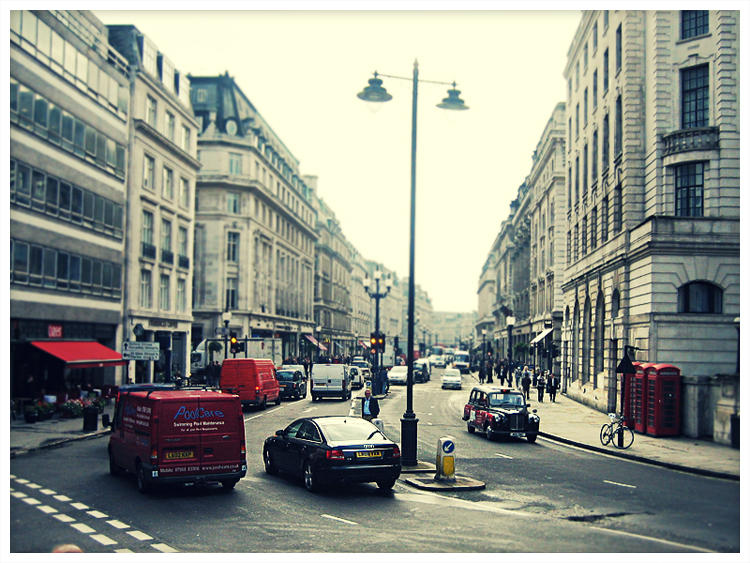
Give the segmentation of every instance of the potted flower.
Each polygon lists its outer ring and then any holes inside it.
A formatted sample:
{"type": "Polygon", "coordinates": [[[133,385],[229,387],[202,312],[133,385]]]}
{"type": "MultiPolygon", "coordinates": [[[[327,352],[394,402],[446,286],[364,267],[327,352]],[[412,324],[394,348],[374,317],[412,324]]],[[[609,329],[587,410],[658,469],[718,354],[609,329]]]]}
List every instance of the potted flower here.
{"type": "Polygon", "coordinates": [[[82,416],[84,406],[83,402],[79,399],[69,399],[63,403],[60,407],[61,413],[63,417],[68,418],[74,418],[82,416]]]}
{"type": "Polygon", "coordinates": [[[36,406],[39,420],[45,420],[51,418],[55,411],[55,405],[44,401],[39,401],[36,406]]]}
{"type": "Polygon", "coordinates": [[[26,406],[24,410],[24,418],[27,423],[34,423],[38,420],[39,414],[37,405],[33,404],[26,406]]]}

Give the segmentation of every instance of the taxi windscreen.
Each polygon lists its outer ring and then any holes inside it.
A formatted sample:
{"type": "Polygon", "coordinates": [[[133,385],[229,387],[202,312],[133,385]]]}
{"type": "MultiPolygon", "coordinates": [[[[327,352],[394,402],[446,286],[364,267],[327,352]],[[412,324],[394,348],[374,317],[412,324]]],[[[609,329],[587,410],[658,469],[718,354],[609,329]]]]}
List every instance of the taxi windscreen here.
{"type": "Polygon", "coordinates": [[[276,376],[277,376],[277,380],[282,381],[293,381],[294,379],[294,373],[296,372],[290,371],[277,371],[276,376]]]}
{"type": "Polygon", "coordinates": [[[498,407],[503,406],[521,406],[525,405],[523,396],[518,393],[491,393],[489,396],[489,402],[490,406],[498,407]]]}

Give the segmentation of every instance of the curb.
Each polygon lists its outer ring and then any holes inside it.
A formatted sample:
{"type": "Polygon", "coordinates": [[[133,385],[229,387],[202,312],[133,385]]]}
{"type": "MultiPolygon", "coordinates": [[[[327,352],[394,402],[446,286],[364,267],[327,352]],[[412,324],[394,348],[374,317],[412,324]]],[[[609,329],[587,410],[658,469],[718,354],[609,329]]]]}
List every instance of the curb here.
{"type": "Polygon", "coordinates": [[[582,443],[555,435],[540,431],[538,435],[549,439],[555,441],[611,456],[652,465],[699,475],[729,480],[740,481],[740,475],[709,470],[660,461],[632,454],[606,449],[600,447],[582,443]]]}
{"type": "Polygon", "coordinates": [[[70,442],[78,441],[97,438],[110,433],[110,429],[103,429],[94,432],[68,438],[63,438],[38,446],[14,450],[10,450],[10,458],[12,459],[21,455],[41,450],[49,449],[63,445],[70,442]]]}
{"type": "Polygon", "coordinates": [[[408,484],[418,489],[432,491],[465,491],[480,490],[486,487],[485,483],[469,477],[455,475],[455,482],[448,482],[436,481],[432,478],[424,478],[410,477],[403,480],[408,484]]]}

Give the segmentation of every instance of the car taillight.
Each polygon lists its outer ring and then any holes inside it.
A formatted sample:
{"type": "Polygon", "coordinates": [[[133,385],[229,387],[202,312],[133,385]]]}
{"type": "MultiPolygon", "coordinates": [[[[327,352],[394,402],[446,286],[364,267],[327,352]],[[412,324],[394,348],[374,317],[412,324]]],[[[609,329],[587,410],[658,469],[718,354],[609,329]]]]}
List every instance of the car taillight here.
{"type": "Polygon", "coordinates": [[[489,421],[493,421],[494,420],[494,416],[493,414],[489,414],[488,413],[487,418],[489,421]]]}
{"type": "Polygon", "coordinates": [[[393,449],[392,457],[395,458],[400,458],[400,450],[398,446],[394,446],[393,449]]]}
{"type": "Polygon", "coordinates": [[[158,452],[157,448],[152,448],[150,455],[150,459],[152,462],[156,462],[158,458],[158,452]]]}
{"type": "Polygon", "coordinates": [[[240,452],[243,457],[246,455],[246,446],[244,442],[242,442],[241,445],[240,452]]]}
{"type": "Polygon", "coordinates": [[[326,459],[331,460],[344,460],[345,458],[342,450],[334,449],[332,450],[327,450],[326,453],[326,459]]]}

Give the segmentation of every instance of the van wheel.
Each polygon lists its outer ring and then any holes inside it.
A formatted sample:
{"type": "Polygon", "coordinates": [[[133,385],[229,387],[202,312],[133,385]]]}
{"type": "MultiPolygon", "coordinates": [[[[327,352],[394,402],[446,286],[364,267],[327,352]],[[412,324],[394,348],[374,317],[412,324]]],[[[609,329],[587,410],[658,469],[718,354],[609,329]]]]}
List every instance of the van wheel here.
{"type": "Polygon", "coordinates": [[[307,490],[311,492],[316,492],[319,488],[318,479],[312,467],[309,462],[306,462],[303,469],[304,485],[307,490]]]}
{"type": "Polygon", "coordinates": [[[281,398],[280,394],[278,394],[275,403],[277,406],[281,404],[281,398]]]}
{"type": "Polygon", "coordinates": [[[147,479],[145,471],[142,464],[139,462],[136,471],[136,482],[138,491],[144,494],[150,492],[152,487],[150,483],[147,479]]]}
{"type": "Polygon", "coordinates": [[[264,396],[262,401],[260,405],[260,409],[262,410],[266,409],[267,405],[267,398],[268,397],[264,396]]]}
{"type": "Polygon", "coordinates": [[[122,470],[116,463],[113,456],[112,452],[110,450],[109,455],[109,471],[110,475],[114,476],[118,476],[122,474],[122,470]]]}
{"type": "Polygon", "coordinates": [[[238,479],[227,479],[229,480],[225,480],[221,481],[221,484],[224,490],[228,492],[232,490],[234,488],[238,481],[238,479]]]}

